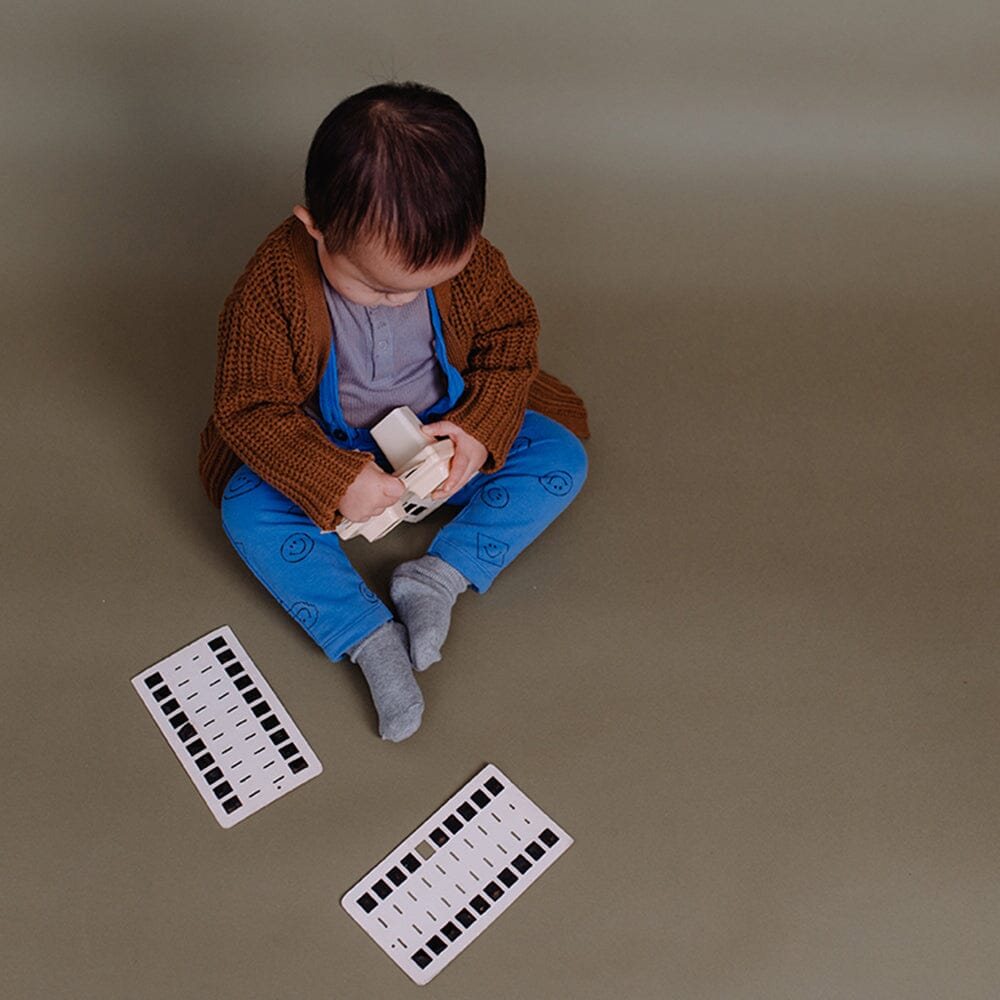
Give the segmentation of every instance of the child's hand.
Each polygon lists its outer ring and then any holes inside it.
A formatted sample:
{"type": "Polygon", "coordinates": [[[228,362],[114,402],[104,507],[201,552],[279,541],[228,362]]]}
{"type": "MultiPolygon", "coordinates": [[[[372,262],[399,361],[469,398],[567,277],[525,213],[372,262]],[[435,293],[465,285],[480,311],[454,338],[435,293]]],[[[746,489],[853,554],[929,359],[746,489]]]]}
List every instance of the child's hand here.
{"type": "Polygon", "coordinates": [[[437,500],[446,498],[457,492],[480,470],[487,459],[488,452],[485,446],[454,423],[444,420],[422,426],[424,432],[434,437],[448,437],[454,445],[454,454],[451,460],[448,478],[442,485],[431,494],[431,499],[437,500]]]}
{"type": "Polygon", "coordinates": [[[398,500],[405,493],[405,488],[399,479],[382,471],[374,462],[369,462],[362,470],[344,494],[339,506],[340,512],[351,521],[360,523],[380,514],[398,500]]]}

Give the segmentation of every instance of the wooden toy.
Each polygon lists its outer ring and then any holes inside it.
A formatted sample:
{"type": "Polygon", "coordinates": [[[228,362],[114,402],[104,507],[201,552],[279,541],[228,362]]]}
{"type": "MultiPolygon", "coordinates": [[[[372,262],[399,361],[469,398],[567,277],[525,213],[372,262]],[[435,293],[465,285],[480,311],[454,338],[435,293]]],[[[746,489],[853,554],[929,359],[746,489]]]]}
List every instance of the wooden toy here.
{"type": "Polygon", "coordinates": [[[404,495],[383,513],[363,522],[341,521],[335,531],[345,541],[359,535],[372,543],[403,522],[418,522],[444,501],[429,499],[430,494],[447,479],[454,446],[450,440],[434,440],[423,431],[423,426],[409,407],[403,406],[395,409],[371,429],[372,436],[392,466],[394,475],[400,479],[406,488],[404,495]]]}

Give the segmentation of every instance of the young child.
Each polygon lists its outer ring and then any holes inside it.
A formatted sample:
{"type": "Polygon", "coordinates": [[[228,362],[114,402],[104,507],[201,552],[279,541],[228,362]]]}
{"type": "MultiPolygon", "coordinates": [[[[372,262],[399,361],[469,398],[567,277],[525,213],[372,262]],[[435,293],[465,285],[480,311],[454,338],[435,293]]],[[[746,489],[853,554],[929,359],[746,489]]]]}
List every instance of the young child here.
{"type": "Polygon", "coordinates": [[[320,125],[308,153],[304,201],[261,243],[224,305],[220,318],[213,412],[201,439],[200,472],[205,491],[222,512],[223,529],[253,573],[335,662],[346,655],[361,668],[370,689],[384,740],[402,741],[420,727],[424,703],[414,675],[439,660],[455,599],[468,588],[483,594],[497,576],[575,497],[586,475],[586,456],[578,438],[588,436],[585,408],[573,391],[537,367],[538,318],[531,299],[512,277],[502,254],[481,236],[485,198],[485,158],[476,124],[452,97],[410,82],[375,86],[342,101],[320,125]],[[447,479],[433,495],[459,507],[424,556],[396,567],[389,587],[395,614],[368,589],[345,555],[334,529],[343,517],[359,523],[382,512],[404,493],[367,430],[395,407],[406,404],[420,417],[430,435],[449,438],[455,447],[447,479]]]}

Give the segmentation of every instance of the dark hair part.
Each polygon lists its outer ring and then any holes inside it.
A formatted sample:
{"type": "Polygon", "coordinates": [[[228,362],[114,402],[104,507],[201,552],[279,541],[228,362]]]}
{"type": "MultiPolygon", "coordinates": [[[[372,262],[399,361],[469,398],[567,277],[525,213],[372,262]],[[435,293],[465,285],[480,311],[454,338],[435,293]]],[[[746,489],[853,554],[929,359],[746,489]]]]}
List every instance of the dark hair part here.
{"type": "Polygon", "coordinates": [[[430,87],[411,82],[379,84],[346,98],[326,117],[315,134],[308,155],[305,180],[306,206],[330,253],[346,252],[358,239],[379,238],[397,253],[403,265],[414,270],[458,259],[480,233],[484,219],[486,172],[484,148],[474,121],[454,99],[430,87]]]}

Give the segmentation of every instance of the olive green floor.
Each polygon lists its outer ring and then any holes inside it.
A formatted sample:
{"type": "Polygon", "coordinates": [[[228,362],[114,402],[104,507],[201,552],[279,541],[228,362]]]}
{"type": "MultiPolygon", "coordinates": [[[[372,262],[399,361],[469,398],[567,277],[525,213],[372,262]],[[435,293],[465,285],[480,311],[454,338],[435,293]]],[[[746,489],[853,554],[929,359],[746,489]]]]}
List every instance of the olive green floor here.
{"type": "MultiPolygon", "coordinates": [[[[1000,16],[986,4],[773,4],[369,3],[124,3],[14,5],[0,43],[3,354],[3,513],[0,995],[6,1000],[366,1000],[419,993],[339,908],[340,895],[483,765],[494,761],[576,838],[574,848],[423,992],[427,997],[546,1000],[991,1000],[1000,994],[1000,788],[998,651],[1000,338],[1000,16]],[[331,665],[261,589],[227,545],[193,471],[198,435],[211,401],[215,314],[244,260],[299,197],[299,175],[313,127],[341,95],[394,74],[451,90],[479,120],[491,161],[488,233],[535,296],[543,319],[542,361],[585,395],[592,413],[591,478],[576,504],[484,596],[461,599],[444,661],[420,677],[428,706],[422,731],[401,746],[381,743],[360,677],[346,664],[331,665]],[[227,832],[215,823],[129,685],[131,676],[219,624],[232,625],[324,762],[325,773],[227,832]]],[[[378,592],[395,562],[421,550],[434,528],[426,523],[354,550],[378,592]]]]}

